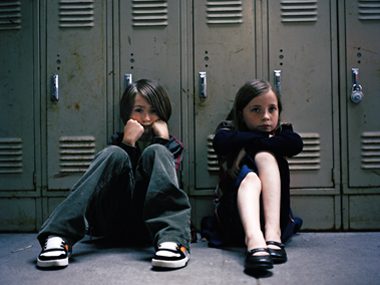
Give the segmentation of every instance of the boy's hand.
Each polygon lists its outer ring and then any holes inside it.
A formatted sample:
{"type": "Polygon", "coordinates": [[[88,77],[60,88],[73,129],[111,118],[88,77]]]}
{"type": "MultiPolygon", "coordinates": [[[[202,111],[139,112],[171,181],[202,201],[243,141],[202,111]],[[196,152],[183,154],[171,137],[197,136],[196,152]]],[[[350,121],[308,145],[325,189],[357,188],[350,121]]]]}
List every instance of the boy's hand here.
{"type": "Polygon", "coordinates": [[[135,146],[135,144],[138,140],[144,133],[144,127],[137,121],[133,119],[129,119],[125,125],[124,128],[124,134],[122,142],[125,144],[132,146],[135,146]]]}
{"type": "Polygon", "coordinates": [[[153,134],[154,132],[155,136],[165,139],[169,139],[169,131],[167,123],[161,120],[158,120],[152,124],[153,134]]]}

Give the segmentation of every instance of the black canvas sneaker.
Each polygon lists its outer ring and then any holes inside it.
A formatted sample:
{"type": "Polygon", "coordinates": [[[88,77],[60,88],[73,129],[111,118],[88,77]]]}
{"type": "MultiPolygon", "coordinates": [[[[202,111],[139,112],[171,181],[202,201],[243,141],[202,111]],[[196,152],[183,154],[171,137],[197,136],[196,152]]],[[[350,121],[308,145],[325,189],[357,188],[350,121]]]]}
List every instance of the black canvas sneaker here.
{"type": "Polygon", "coordinates": [[[158,268],[169,268],[173,269],[185,267],[190,259],[190,254],[186,247],[181,245],[174,242],[164,242],[159,244],[157,248],[156,252],[152,260],[152,266],[158,268]]]}
{"type": "Polygon", "coordinates": [[[46,240],[45,245],[37,258],[37,266],[45,268],[48,267],[66,267],[69,263],[68,261],[71,254],[71,248],[62,238],[54,236],[55,237],[50,237],[46,240]]]}

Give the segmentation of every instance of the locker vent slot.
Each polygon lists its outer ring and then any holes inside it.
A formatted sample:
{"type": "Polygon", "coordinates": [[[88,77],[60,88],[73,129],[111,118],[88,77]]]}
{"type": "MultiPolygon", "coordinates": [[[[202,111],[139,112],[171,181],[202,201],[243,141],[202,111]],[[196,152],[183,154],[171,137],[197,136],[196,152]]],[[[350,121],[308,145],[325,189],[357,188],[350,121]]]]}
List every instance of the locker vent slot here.
{"type": "Polygon", "coordinates": [[[242,5],[242,1],[231,1],[211,0],[207,0],[207,24],[239,24],[243,22],[242,5]]]}
{"type": "Polygon", "coordinates": [[[165,26],[169,25],[168,24],[168,7],[167,0],[133,0],[133,13],[132,11],[133,17],[133,26],[138,27],[165,26]]]}
{"type": "Polygon", "coordinates": [[[362,135],[362,152],[361,165],[363,169],[380,169],[380,132],[364,132],[362,135]]]}
{"type": "Polygon", "coordinates": [[[60,0],[59,5],[59,26],[62,28],[86,28],[94,26],[94,0],[60,0]]]}
{"type": "Polygon", "coordinates": [[[317,10],[318,8],[317,4],[317,0],[297,0],[299,1],[293,0],[282,0],[281,3],[281,14],[282,22],[317,22],[318,14],[317,10]]]}
{"type": "Polygon", "coordinates": [[[23,173],[23,149],[22,142],[21,138],[0,138],[0,174],[6,174],[23,173]]]}
{"type": "Polygon", "coordinates": [[[207,139],[208,161],[208,171],[211,172],[218,172],[220,168],[219,165],[219,163],[217,155],[213,147],[212,141],[213,143],[214,134],[210,134],[207,139]]]}
{"type": "Polygon", "coordinates": [[[380,20],[380,1],[378,0],[362,0],[364,1],[359,1],[358,5],[359,11],[359,19],[362,20],[380,20]]]}
{"type": "Polygon", "coordinates": [[[64,136],[66,137],[61,137],[59,141],[60,145],[60,173],[69,173],[84,172],[89,166],[95,155],[95,138],[91,136],[80,136],[72,137],[64,136]]]}
{"type": "Polygon", "coordinates": [[[13,0],[15,1],[8,0],[10,1],[1,1],[0,4],[0,30],[19,30],[21,27],[21,3],[22,2],[13,0]]]}
{"type": "Polygon", "coordinates": [[[315,133],[300,133],[304,144],[303,151],[299,154],[293,157],[288,159],[289,165],[290,170],[298,171],[319,170],[320,168],[320,138],[319,134],[315,133]]]}

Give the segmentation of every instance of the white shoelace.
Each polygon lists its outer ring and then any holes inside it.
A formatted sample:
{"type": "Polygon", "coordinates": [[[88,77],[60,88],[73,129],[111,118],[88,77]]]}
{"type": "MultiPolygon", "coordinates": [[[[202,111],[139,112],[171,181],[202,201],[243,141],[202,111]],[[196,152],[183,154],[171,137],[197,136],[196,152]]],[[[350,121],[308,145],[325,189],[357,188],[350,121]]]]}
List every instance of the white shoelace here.
{"type": "Polygon", "coordinates": [[[181,254],[170,252],[172,251],[168,251],[165,249],[168,249],[176,251],[178,246],[175,242],[164,242],[158,245],[158,249],[156,253],[157,256],[174,257],[179,257],[180,255],[181,254]]]}
{"type": "Polygon", "coordinates": [[[44,250],[55,249],[57,249],[56,250],[43,253],[42,255],[45,256],[58,256],[66,252],[63,246],[64,245],[64,241],[62,238],[58,237],[49,237],[46,242],[44,248],[44,250]]]}

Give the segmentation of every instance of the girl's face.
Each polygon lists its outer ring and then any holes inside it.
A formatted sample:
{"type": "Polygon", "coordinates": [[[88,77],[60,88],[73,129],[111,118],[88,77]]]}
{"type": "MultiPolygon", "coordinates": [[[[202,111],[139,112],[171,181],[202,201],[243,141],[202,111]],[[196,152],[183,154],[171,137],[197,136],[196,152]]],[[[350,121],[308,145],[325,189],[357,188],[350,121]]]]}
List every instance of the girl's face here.
{"type": "Polygon", "coordinates": [[[276,96],[274,92],[271,90],[266,93],[260,95],[254,98],[243,108],[242,112],[243,120],[249,130],[256,130],[269,133],[274,131],[277,128],[279,120],[279,114],[278,101],[276,96]]]}
{"type": "Polygon", "coordinates": [[[141,124],[145,128],[149,128],[152,124],[160,119],[156,112],[156,110],[150,105],[146,99],[139,94],[137,94],[135,98],[134,106],[133,106],[130,118],[135,120],[141,124]]]}

